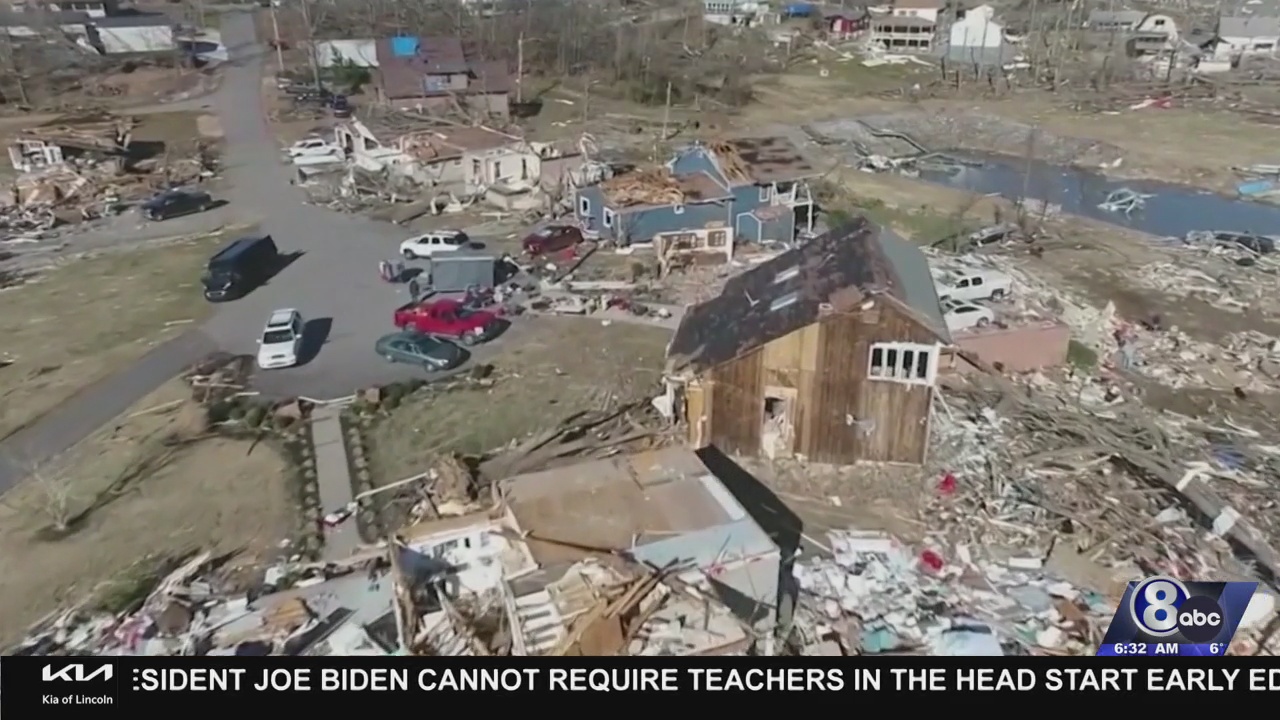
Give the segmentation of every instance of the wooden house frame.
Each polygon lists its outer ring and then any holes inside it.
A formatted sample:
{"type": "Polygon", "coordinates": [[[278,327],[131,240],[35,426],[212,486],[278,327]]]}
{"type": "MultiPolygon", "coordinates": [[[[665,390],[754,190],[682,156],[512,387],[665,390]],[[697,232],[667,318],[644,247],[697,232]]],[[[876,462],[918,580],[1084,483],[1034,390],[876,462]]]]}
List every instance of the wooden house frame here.
{"type": "Polygon", "coordinates": [[[713,445],[727,452],[770,457],[801,457],[814,462],[852,464],[861,461],[921,464],[927,455],[934,384],[943,347],[950,343],[926,259],[917,247],[862,219],[822,236],[730,280],[721,295],[688,310],[669,348],[667,377],[671,406],[687,425],[689,442],[695,447],[713,445]]]}

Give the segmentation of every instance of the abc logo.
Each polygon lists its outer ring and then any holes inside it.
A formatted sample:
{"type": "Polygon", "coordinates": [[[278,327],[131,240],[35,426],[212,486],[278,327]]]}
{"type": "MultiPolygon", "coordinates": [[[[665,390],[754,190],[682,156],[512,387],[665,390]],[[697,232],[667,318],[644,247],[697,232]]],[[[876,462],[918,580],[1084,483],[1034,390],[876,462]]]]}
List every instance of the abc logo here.
{"type": "Polygon", "coordinates": [[[1142,581],[1130,596],[1130,610],[1131,618],[1137,629],[1152,637],[1167,637],[1180,633],[1187,642],[1196,643],[1208,642],[1217,637],[1225,622],[1222,609],[1214,599],[1202,596],[1191,596],[1185,585],[1176,579],[1165,577],[1155,577],[1142,581]]]}

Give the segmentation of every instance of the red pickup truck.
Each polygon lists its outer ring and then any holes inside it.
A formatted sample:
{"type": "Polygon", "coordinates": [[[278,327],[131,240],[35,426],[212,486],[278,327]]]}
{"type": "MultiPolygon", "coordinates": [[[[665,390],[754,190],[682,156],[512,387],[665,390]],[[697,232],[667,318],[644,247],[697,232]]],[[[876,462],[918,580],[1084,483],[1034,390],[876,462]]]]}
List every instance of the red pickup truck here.
{"type": "Polygon", "coordinates": [[[499,327],[499,321],[494,313],[466,308],[462,303],[454,300],[439,300],[431,302],[410,303],[395,309],[394,322],[397,328],[411,330],[422,334],[459,340],[463,345],[473,345],[491,338],[499,327]]]}

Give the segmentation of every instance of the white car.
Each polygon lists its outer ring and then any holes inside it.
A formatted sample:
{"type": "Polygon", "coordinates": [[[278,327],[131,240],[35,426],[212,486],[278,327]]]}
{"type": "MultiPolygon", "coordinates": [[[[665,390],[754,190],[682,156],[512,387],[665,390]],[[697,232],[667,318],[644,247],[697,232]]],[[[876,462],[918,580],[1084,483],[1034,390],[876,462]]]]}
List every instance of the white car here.
{"type": "Polygon", "coordinates": [[[469,237],[463,232],[456,230],[442,230],[431,232],[404,240],[400,246],[400,252],[405,259],[428,258],[438,254],[457,251],[470,245],[469,237]]]}
{"type": "Polygon", "coordinates": [[[309,156],[342,155],[342,149],[337,145],[323,138],[317,137],[311,137],[296,142],[287,149],[290,158],[297,158],[309,156]]]}
{"type": "Polygon", "coordinates": [[[300,313],[293,309],[280,309],[271,313],[258,343],[257,364],[262,369],[274,369],[296,366],[303,336],[303,323],[300,313]]]}
{"type": "Polygon", "coordinates": [[[939,300],[973,301],[986,299],[999,300],[1012,292],[1012,278],[1006,274],[991,270],[969,269],[945,270],[933,270],[933,277],[939,300]]]}
{"type": "Polygon", "coordinates": [[[976,327],[984,327],[995,321],[995,313],[988,308],[972,303],[952,300],[942,302],[945,322],[949,331],[956,332],[976,327]]]}

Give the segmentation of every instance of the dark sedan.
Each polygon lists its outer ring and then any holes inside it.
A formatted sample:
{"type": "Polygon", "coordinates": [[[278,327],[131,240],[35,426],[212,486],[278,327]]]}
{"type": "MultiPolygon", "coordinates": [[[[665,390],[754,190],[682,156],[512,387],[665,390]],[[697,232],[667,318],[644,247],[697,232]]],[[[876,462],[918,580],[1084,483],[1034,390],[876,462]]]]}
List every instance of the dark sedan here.
{"type": "Polygon", "coordinates": [[[141,210],[146,220],[159,221],[183,215],[201,212],[208,210],[214,206],[214,201],[208,193],[196,191],[176,190],[171,190],[153,197],[141,205],[141,210]]]}
{"type": "Polygon", "coordinates": [[[375,346],[377,353],[389,362],[396,362],[421,366],[428,371],[442,371],[454,368],[462,364],[467,358],[466,351],[452,343],[425,335],[406,331],[386,335],[378,339],[375,346]]]}

